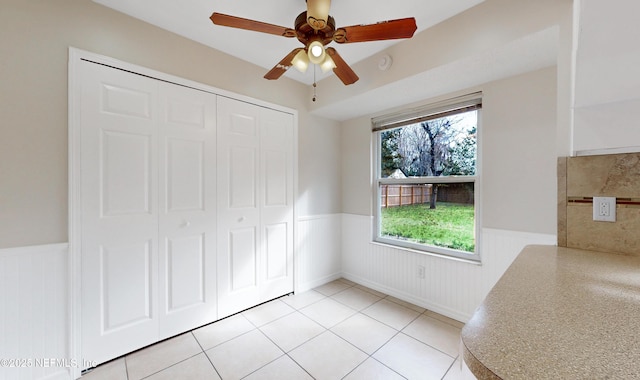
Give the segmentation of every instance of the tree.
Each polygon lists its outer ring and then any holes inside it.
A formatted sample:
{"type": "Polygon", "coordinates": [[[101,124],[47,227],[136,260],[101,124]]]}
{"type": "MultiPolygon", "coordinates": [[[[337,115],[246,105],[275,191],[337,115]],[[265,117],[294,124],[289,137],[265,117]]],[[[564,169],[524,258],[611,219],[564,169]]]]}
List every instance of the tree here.
{"type": "MultiPolygon", "coordinates": [[[[443,170],[439,170],[445,157],[445,140],[450,129],[451,124],[449,119],[444,118],[420,123],[421,127],[427,135],[428,139],[428,149],[429,153],[427,162],[429,170],[432,176],[439,176],[443,170]]],[[[435,210],[438,190],[438,185],[433,183],[430,196],[430,208],[435,210]]]]}
{"type": "Polygon", "coordinates": [[[455,142],[454,146],[449,149],[449,155],[445,165],[445,169],[442,174],[445,175],[475,175],[477,150],[476,127],[474,126],[467,131],[467,135],[461,140],[455,142]]]}
{"type": "Polygon", "coordinates": [[[382,177],[387,177],[392,174],[395,170],[400,168],[400,163],[401,159],[398,152],[397,139],[401,129],[393,129],[381,132],[381,173],[382,177]]]}
{"type": "MultiPolygon", "coordinates": [[[[425,176],[458,175],[475,175],[476,139],[476,126],[464,129],[463,117],[457,115],[422,122],[382,132],[381,141],[381,169],[384,177],[389,176],[394,170],[399,169],[407,176],[421,177],[425,176]]],[[[430,208],[436,208],[438,185],[434,184],[431,191],[430,208]]]]}

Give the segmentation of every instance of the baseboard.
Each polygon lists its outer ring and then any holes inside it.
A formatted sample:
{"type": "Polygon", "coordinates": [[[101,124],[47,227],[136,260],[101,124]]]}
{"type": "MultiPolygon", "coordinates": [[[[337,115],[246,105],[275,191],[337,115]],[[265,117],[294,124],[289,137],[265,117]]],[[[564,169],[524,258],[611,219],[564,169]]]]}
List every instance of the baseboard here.
{"type": "Polygon", "coordinates": [[[343,273],[342,277],[358,284],[377,291],[410,303],[442,315],[456,320],[465,323],[470,319],[471,315],[463,313],[445,306],[430,301],[416,296],[409,293],[400,291],[397,289],[372,282],[364,278],[347,273],[343,273]]]}
{"type": "Polygon", "coordinates": [[[339,272],[330,275],[324,276],[320,278],[316,278],[310,281],[299,284],[296,290],[298,293],[307,291],[343,277],[343,273],[339,272]]]}

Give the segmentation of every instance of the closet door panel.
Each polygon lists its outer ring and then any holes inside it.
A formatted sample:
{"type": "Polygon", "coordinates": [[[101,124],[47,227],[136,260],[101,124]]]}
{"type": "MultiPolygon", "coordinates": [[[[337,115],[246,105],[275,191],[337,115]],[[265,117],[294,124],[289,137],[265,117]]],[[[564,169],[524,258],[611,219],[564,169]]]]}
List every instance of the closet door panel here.
{"type": "Polygon", "coordinates": [[[103,301],[103,311],[101,316],[104,322],[103,331],[107,334],[123,328],[132,327],[139,323],[143,323],[153,318],[151,306],[154,302],[151,298],[152,278],[151,268],[152,250],[152,245],[149,241],[144,243],[134,243],[118,245],[114,244],[102,245],[100,249],[100,268],[99,277],[101,281],[101,290],[100,297],[103,301]],[[129,281],[121,281],[126,278],[129,281]]]}
{"type": "Polygon", "coordinates": [[[263,245],[265,249],[265,263],[262,269],[263,276],[262,291],[265,298],[270,299],[293,291],[293,188],[293,150],[294,146],[293,135],[293,115],[268,109],[261,109],[260,117],[261,125],[260,133],[261,143],[261,180],[264,184],[264,189],[261,200],[261,224],[265,238],[263,245]]]}
{"type": "Polygon", "coordinates": [[[227,148],[229,153],[227,158],[229,167],[228,176],[228,196],[229,194],[228,208],[240,210],[248,210],[257,208],[257,166],[257,152],[255,147],[232,146],[227,148]]]}
{"type": "Polygon", "coordinates": [[[258,174],[260,149],[258,126],[259,108],[253,105],[221,97],[218,100],[218,160],[217,164],[218,180],[218,286],[219,292],[218,313],[221,318],[261,303],[259,292],[259,270],[261,266],[260,243],[261,239],[259,197],[261,190],[260,179],[258,174]]]}
{"type": "Polygon", "coordinates": [[[223,317],[283,295],[293,290],[293,115],[234,100],[219,97],[218,110],[218,229],[219,243],[218,248],[219,316],[223,317]]]}
{"type": "Polygon", "coordinates": [[[205,303],[205,282],[206,268],[205,264],[204,235],[197,235],[195,236],[182,237],[167,240],[166,268],[167,286],[167,313],[173,313],[205,303]]]}
{"type": "Polygon", "coordinates": [[[100,133],[101,161],[100,175],[101,187],[101,212],[103,216],[146,214],[151,213],[151,190],[150,186],[152,162],[151,136],[147,134],[136,134],[104,130],[100,133]]]}
{"type": "Polygon", "coordinates": [[[216,95],[187,88],[161,83],[159,90],[160,115],[159,126],[160,188],[159,193],[160,201],[159,232],[162,243],[160,250],[160,339],[170,337],[217,319],[216,260],[216,176],[215,168],[216,156],[216,95]]]}
{"type": "Polygon", "coordinates": [[[231,265],[229,269],[230,275],[230,288],[231,292],[237,292],[249,288],[255,288],[257,285],[257,270],[258,254],[256,237],[257,233],[256,228],[250,227],[248,228],[238,228],[229,231],[229,242],[228,259],[231,265]]]}
{"type": "Polygon", "coordinates": [[[286,207],[288,202],[288,170],[287,165],[289,165],[286,152],[274,150],[265,150],[264,156],[265,178],[265,200],[264,198],[265,207],[280,206],[286,207]]]}
{"type": "Polygon", "coordinates": [[[205,143],[202,141],[173,138],[167,138],[167,155],[166,159],[167,165],[167,182],[166,186],[167,198],[166,210],[169,213],[184,211],[204,211],[205,185],[205,143]]]}
{"type": "Polygon", "coordinates": [[[157,142],[157,81],[126,72],[83,61],[80,65],[81,92],[80,97],[81,152],[80,157],[82,228],[81,250],[82,312],[82,350],[83,358],[101,363],[156,341],[158,328],[158,274],[157,187],[158,183],[157,142]]]}
{"type": "Polygon", "coordinates": [[[272,281],[285,278],[289,275],[288,266],[289,257],[287,256],[288,251],[288,241],[287,237],[288,233],[288,228],[287,223],[279,223],[276,224],[265,226],[265,240],[266,274],[266,281],[272,281]]]}

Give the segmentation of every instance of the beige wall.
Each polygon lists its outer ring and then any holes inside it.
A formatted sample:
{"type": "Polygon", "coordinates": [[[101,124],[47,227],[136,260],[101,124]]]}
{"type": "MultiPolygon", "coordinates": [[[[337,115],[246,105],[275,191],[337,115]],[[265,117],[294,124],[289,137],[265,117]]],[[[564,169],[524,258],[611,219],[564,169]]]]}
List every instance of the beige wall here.
{"type": "Polygon", "coordinates": [[[482,173],[483,227],[528,232],[555,234],[557,213],[556,136],[556,71],[555,67],[490,83],[483,86],[482,137],[482,173]]]}
{"type": "Polygon", "coordinates": [[[372,177],[373,173],[372,164],[372,144],[373,139],[371,131],[371,118],[360,118],[347,121],[342,124],[342,156],[343,160],[342,169],[342,208],[344,213],[363,215],[372,215],[372,177]]]}
{"type": "Polygon", "coordinates": [[[307,87],[286,78],[273,82],[261,79],[266,70],[103,7],[87,0],[26,1],[16,0],[3,0],[0,13],[0,114],[2,118],[0,126],[0,248],[62,242],[67,242],[67,68],[69,45],[241,94],[299,110],[299,151],[300,189],[314,193],[314,202],[299,202],[300,215],[340,212],[339,156],[338,142],[339,126],[334,122],[309,115],[306,110],[309,92],[307,87]]]}
{"type": "Polygon", "coordinates": [[[310,115],[307,128],[300,128],[299,163],[299,192],[298,204],[300,216],[329,214],[341,212],[341,179],[340,174],[342,159],[340,148],[341,129],[338,122],[310,115]]]}
{"type": "MultiPolygon", "coordinates": [[[[556,234],[556,67],[541,70],[485,84],[477,88],[469,89],[465,93],[481,90],[483,95],[481,142],[482,156],[481,172],[482,178],[482,227],[549,234],[556,234]]],[[[343,209],[346,214],[372,215],[372,179],[371,131],[370,118],[359,118],[343,123],[342,139],[343,169],[343,209]]],[[[440,99],[425,100],[422,104],[427,104],[440,99]]],[[[450,96],[460,95],[463,91],[450,96]]]]}

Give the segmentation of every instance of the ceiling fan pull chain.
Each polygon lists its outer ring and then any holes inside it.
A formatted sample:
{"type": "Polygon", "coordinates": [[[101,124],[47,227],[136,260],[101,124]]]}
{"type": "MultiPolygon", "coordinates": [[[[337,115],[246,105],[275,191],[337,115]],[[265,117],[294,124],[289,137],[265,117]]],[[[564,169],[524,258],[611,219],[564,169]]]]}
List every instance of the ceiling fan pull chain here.
{"type": "Polygon", "coordinates": [[[315,102],[316,100],[316,89],[317,85],[316,80],[316,65],[313,65],[314,82],[313,83],[313,94],[312,101],[315,102]]]}

